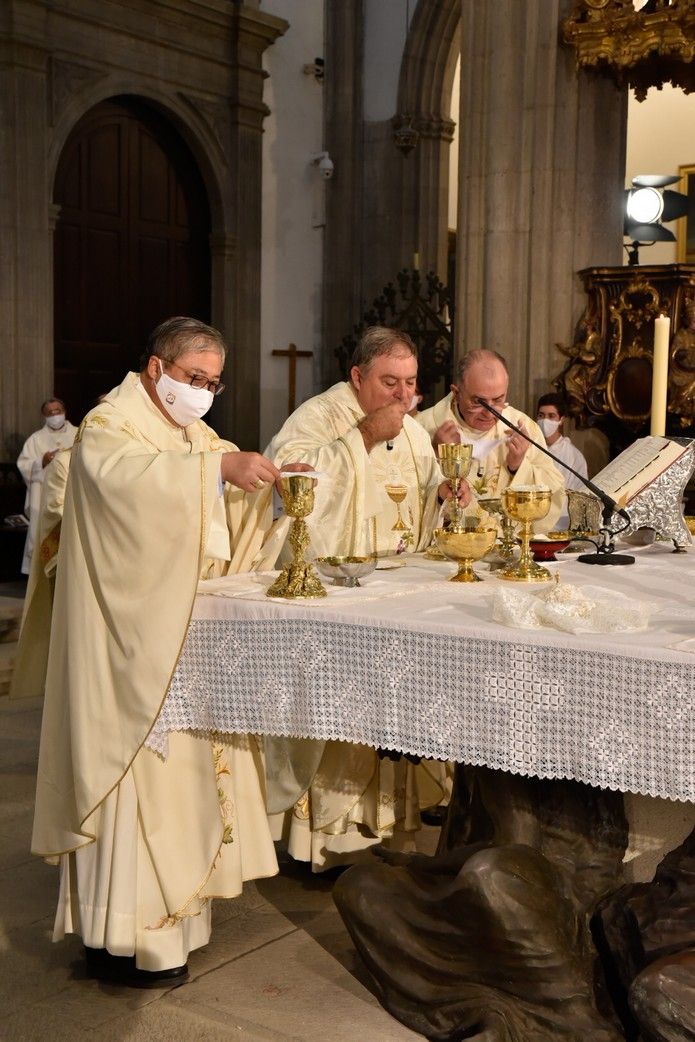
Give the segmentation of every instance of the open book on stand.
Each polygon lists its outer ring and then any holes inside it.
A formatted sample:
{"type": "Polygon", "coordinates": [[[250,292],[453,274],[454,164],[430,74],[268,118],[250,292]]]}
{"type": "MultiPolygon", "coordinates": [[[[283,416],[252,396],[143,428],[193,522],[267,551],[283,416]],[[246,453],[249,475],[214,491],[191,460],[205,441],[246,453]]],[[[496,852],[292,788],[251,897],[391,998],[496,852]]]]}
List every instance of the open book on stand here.
{"type": "Polygon", "coordinates": [[[658,436],[648,436],[637,440],[612,461],[592,479],[595,484],[614,499],[622,507],[628,506],[632,500],[647,488],[677,461],[688,452],[689,445],[658,436]]]}

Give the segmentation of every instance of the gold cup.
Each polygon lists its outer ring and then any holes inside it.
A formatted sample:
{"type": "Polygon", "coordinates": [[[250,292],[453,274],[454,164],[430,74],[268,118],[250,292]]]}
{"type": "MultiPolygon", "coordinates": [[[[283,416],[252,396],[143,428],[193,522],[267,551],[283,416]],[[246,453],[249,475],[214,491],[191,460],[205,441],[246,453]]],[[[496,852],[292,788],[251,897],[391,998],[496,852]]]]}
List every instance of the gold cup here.
{"type": "Polygon", "coordinates": [[[449,581],[460,582],[476,582],[481,581],[472,568],[472,563],[484,557],[495,543],[497,536],[496,528],[472,529],[457,531],[450,529],[436,529],[434,534],[437,545],[446,557],[459,563],[458,572],[450,577],[449,581]]]}
{"type": "Polygon", "coordinates": [[[504,512],[509,518],[520,523],[520,536],[521,548],[519,561],[515,566],[509,565],[498,573],[501,578],[516,581],[534,582],[551,580],[551,572],[533,561],[529,546],[531,531],[531,523],[546,516],[551,506],[551,491],[546,488],[529,486],[520,488],[507,487],[502,493],[502,504],[504,512]]]}
{"type": "Polygon", "coordinates": [[[385,487],[388,497],[396,504],[397,510],[397,520],[392,527],[392,531],[410,532],[410,528],[403,520],[401,514],[400,505],[405,499],[407,495],[407,487],[403,485],[387,484],[385,487]]]}
{"type": "MultiPolygon", "coordinates": [[[[437,448],[441,471],[451,484],[452,494],[449,523],[446,530],[462,532],[466,530],[465,519],[458,502],[458,494],[461,481],[468,475],[472,459],[472,445],[468,443],[441,443],[437,448]]],[[[432,543],[425,553],[425,558],[432,560],[445,560],[446,556],[437,543],[435,531],[432,543]]]]}
{"type": "Polygon", "coordinates": [[[472,445],[468,443],[443,443],[438,446],[438,456],[442,472],[449,482],[452,490],[452,495],[450,511],[450,524],[449,529],[453,531],[465,531],[465,525],[463,513],[458,501],[458,496],[461,483],[468,475],[472,459],[472,445]]]}
{"type": "Polygon", "coordinates": [[[312,565],[304,559],[309,540],[305,519],[314,509],[314,478],[301,474],[280,476],[280,484],[284,508],[287,516],[294,518],[290,531],[289,540],[293,553],[293,561],[282,569],[280,574],[266,592],[267,596],[281,597],[288,599],[307,599],[327,596],[326,591],[319,579],[312,565]]]}

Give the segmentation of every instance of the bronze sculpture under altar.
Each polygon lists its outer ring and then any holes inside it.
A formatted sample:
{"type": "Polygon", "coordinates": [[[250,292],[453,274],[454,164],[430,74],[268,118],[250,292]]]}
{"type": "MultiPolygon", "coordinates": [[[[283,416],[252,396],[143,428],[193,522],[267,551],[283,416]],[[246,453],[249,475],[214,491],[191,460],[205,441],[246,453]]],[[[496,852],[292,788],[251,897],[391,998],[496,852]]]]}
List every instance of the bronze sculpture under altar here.
{"type": "Polygon", "coordinates": [[[663,861],[653,883],[623,886],[623,858],[628,838],[622,795],[574,781],[537,779],[458,765],[448,817],[436,856],[398,853],[376,847],[374,863],[351,867],[338,881],[334,891],[335,901],[385,1008],[397,1019],[432,1042],[657,1042],[687,1042],[695,1037],[695,833],[663,861]]]}

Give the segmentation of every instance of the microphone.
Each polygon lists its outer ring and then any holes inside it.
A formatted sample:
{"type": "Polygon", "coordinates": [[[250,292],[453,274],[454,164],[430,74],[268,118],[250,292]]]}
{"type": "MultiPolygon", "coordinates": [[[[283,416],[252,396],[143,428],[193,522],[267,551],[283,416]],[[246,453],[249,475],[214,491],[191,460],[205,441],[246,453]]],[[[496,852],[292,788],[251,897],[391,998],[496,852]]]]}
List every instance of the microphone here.
{"type": "MultiPolygon", "coordinates": [[[[533,440],[524,430],[506,418],[494,407],[480,397],[474,397],[475,402],[493,415],[511,429],[548,456],[557,464],[577,477],[603,504],[603,528],[608,528],[611,515],[615,512],[629,524],[631,520],[630,516],[626,510],[618,506],[617,502],[602,489],[589,479],[585,477],[554,454],[546,447],[533,440]]],[[[605,547],[599,550],[599,554],[583,555],[576,559],[588,563],[599,563],[604,564],[611,563],[622,564],[634,563],[634,558],[626,555],[607,556],[609,552],[605,547]]]]}

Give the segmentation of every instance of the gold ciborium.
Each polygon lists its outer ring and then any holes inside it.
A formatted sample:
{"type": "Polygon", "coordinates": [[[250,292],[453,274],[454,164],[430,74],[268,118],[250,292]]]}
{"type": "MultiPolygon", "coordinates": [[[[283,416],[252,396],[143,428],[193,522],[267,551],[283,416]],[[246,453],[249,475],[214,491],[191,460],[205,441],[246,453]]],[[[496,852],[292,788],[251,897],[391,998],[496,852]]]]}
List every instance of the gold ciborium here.
{"type": "Polygon", "coordinates": [[[266,592],[267,596],[281,597],[288,599],[307,599],[327,596],[326,591],[311,564],[306,562],[304,557],[309,541],[309,536],[304,518],[310,514],[314,507],[314,478],[305,474],[284,474],[279,480],[285,513],[294,519],[289,533],[289,542],[293,552],[293,561],[282,569],[280,574],[266,592]]]}
{"type": "Polygon", "coordinates": [[[458,582],[476,582],[481,581],[472,568],[473,561],[478,560],[487,554],[496,541],[497,533],[495,528],[453,530],[453,528],[435,530],[434,535],[438,546],[446,557],[459,563],[459,569],[457,573],[450,577],[449,581],[458,582]]]}
{"type": "Polygon", "coordinates": [[[507,487],[502,493],[502,507],[508,518],[521,523],[520,536],[521,549],[519,561],[514,567],[510,564],[503,570],[498,573],[501,578],[516,581],[534,582],[551,580],[550,572],[533,561],[529,546],[531,531],[531,523],[546,516],[551,506],[551,493],[549,489],[539,486],[507,487]]]}
{"type": "Polygon", "coordinates": [[[410,532],[410,526],[403,521],[401,514],[400,505],[405,499],[407,495],[407,487],[403,485],[391,484],[384,486],[388,496],[396,505],[397,509],[397,519],[395,523],[392,527],[392,531],[410,532]]]}

